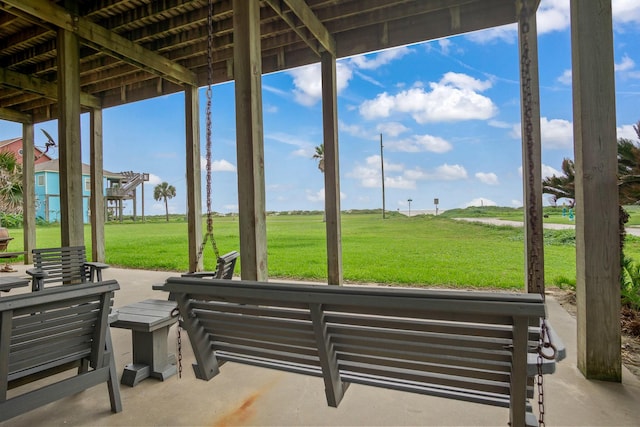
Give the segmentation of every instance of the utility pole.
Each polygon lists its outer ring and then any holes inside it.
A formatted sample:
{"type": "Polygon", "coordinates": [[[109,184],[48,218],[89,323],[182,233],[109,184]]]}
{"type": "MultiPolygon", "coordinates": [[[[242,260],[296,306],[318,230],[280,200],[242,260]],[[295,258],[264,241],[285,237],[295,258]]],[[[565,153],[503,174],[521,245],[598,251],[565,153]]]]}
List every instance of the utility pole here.
{"type": "Polygon", "coordinates": [[[382,214],[384,220],[386,218],[385,213],[385,186],[384,167],[383,146],[383,141],[382,132],[380,135],[380,145],[381,165],[382,187],[382,214]]]}
{"type": "Polygon", "coordinates": [[[412,216],[411,215],[411,202],[413,201],[410,197],[408,200],[409,212],[408,217],[412,216]]]}

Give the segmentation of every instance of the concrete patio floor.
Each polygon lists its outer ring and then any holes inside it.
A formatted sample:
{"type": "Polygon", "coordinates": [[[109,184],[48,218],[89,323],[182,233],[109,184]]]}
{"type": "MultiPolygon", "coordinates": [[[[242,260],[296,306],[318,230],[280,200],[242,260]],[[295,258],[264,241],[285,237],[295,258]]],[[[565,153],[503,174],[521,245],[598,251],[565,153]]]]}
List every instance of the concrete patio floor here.
{"type": "MultiPolygon", "coordinates": [[[[106,384],[100,385],[73,396],[65,398],[0,424],[4,426],[223,426],[247,425],[266,426],[465,426],[507,426],[508,414],[506,409],[352,384],[338,408],[327,407],[322,379],[230,363],[223,365],[220,374],[208,382],[195,379],[191,366],[194,360],[186,333],[183,337],[183,377],[179,379],[175,376],[163,382],[149,378],[134,387],[120,386],[123,408],[121,413],[111,414],[106,384]]],[[[640,381],[625,368],[621,384],[585,380],[576,367],[576,321],[550,296],[547,300],[551,324],[566,344],[568,357],[558,365],[557,373],[545,377],[546,424],[551,426],[640,426],[640,381]]],[[[111,268],[105,271],[104,279],[117,279],[122,289],[116,293],[115,308],[149,298],[167,299],[165,293],[151,290],[152,284],[159,284],[175,273],[111,268]]],[[[131,331],[111,328],[119,378],[124,366],[131,361],[131,331]]],[[[169,339],[171,352],[175,352],[176,332],[173,326],[169,339]]],[[[2,273],[3,278],[10,275],[24,276],[25,266],[15,265],[18,273],[2,273]]],[[[14,290],[10,294],[29,291],[23,288],[14,290]]]]}

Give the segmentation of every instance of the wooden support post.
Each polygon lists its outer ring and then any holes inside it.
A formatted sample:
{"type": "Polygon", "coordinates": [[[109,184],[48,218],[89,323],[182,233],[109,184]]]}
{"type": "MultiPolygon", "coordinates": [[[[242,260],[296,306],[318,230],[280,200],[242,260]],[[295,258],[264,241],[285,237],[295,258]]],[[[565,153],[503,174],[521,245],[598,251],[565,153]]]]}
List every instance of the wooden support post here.
{"type": "Polygon", "coordinates": [[[77,35],[70,31],[59,29],[57,37],[58,93],[59,118],[58,123],[60,198],[61,246],[75,246],[84,245],[83,199],[81,149],[80,116],[79,44],[77,35]]]}
{"type": "Polygon", "coordinates": [[[321,56],[322,96],[324,156],[325,204],[328,277],[328,285],[342,285],[343,281],[341,241],[340,185],[339,174],[339,160],[337,102],[336,56],[324,51],[321,56]]]}
{"type": "Polygon", "coordinates": [[[234,68],[236,112],[237,161],[241,270],[241,277],[245,280],[268,281],[267,259],[264,166],[264,152],[261,78],[262,73],[260,31],[260,5],[258,0],[233,0],[234,46],[234,68]]]}
{"type": "Polygon", "coordinates": [[[185,86],[185,114],[186,136],[186,168],[187,200],[188,244],[189,272],[202,271],[203,267],[202,257],[198,258],[198,252],[202,239],[202,207],[200,153],[199,112],[199,107],[198,88],[195,86],[185,86]]]}
{"type": "Polygon", "coordinates": [[[91,217],[92,259],[95,262],[105,262],[105,242],[104,235],[105,213],[105,204],[103,178],[104,180],[103,159],[103,134],[102,109],[93,109],[90,113],[90,178],[91,192],[90,203],[91,217]]]}
{"type": "Polygon", "coordinates": [[[613,38],[611,0],[592,2],[571,0],[572,69],[573,75],[574,144],[576,172],[576,187],[577,320],[578,367],[586,378],[621,382],[620,277],[620,264],[619,207],[617,181],[617,154],[613,38]]]}
{"type": "Polygon", "coordinates": [[[35,205],[35,172],[34,127],[33,123],[23,123],[23,162],[22,166],[23,206],[23,250],[25,251],[24,264],[33,264],[33,255],[31,251],[36,247],[36,227],[35,220],[36,216],[35,205]]]}
{"type": "Polygon", "coordinates": [[[525,220],[525,252],[526,290],[531,293],[544,293],[544,263],[541,158],[540,100],[539,93],[538,58],[537,33],[536,15],[533,2],[529,0],[529,12],[521,18],[518,28],[519,32],[521,87],[521,114],[523,185],[525,220]]]}

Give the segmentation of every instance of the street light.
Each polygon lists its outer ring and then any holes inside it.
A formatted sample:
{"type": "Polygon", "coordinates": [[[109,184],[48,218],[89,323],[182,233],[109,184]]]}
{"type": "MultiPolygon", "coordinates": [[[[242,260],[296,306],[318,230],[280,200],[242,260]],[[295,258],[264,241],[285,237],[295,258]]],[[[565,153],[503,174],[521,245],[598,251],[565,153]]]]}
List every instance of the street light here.
{"type": "Polygon", "coordinates": [[[413,201],[410,197],[408,200],[409,212],[408,216],[410,217],[411,215],[411,202],[413,201]]]}

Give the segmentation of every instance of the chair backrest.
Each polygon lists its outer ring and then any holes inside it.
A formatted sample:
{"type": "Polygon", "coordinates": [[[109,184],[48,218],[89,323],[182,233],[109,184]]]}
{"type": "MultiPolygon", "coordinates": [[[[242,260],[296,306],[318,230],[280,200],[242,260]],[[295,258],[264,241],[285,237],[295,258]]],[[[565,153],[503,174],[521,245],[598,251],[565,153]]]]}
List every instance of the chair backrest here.
{"type": "Polygon", "coordinates": [[[52,283],[75,284],[88,282],[89,270],[86,264],[86,254],[84,246],[75,246],[71,247],[67,247],[36,249],[32,251],[34,258],[34,267],[47,273],[47,276],[43,280],[45,284],[52,283]]]}
{"type": "Polygon", "coordinates": [[[236,263],[240,253],[236,251],[232,251],[218,258],[215,278],[220,279],[232,279],[236,263]]]}

